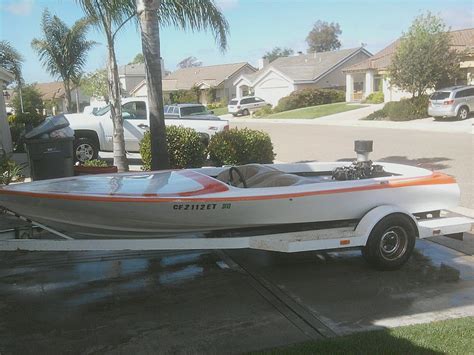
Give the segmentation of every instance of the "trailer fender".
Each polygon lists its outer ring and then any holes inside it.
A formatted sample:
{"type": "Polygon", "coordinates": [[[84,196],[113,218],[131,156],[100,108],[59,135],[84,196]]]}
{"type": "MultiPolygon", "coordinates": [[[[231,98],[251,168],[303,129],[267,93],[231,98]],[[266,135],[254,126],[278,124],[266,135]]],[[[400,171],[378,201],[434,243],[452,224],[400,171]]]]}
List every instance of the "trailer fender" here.
{"type": "Polygon", "coordinates": [[[384,218],[389,215],[397,213],[405,215],[412,220],[414,225],[417,232],[417,238],[419,235],[419,231],[418,224],[415,218],[412,214],[405,210],[397,206],[393,205],[383,205],[375,208],[366,213],[362,218],[357,225],[355,229],[355,236],[361,240],[365,246],[369,236],[375,226],[384,218]]]}

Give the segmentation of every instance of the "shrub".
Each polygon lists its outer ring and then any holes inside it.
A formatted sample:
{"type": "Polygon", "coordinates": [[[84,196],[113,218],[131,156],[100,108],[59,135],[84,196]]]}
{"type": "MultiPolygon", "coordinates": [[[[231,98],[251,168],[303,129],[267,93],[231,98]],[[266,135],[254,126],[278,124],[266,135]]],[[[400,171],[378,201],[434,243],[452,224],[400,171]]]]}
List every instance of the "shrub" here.
{"type": "Polygon", "coordinates": [[[191,89],[189,90],[179,90],[170,92],[169,96],[170,98],[170,103],[172,104],[189,103],[197,103],[198,101],[198,96],[195,91],[195,90],[191,89]]]}
{"type": "Polygon", "coordinates": [[[212,110],[224,107],[224,106],[222,102],[213,102],[215,103],[210,103],[206,105],[208,110],[212,110]]]}
{"type": "Polygon", "coordinates": [[[386,115],[390,120],[397,121],[404,121],[417,119],[429,117],[427,112],[429,99],[425,96],[414,98],[408,99],[403,99],[397,102],[390,102],[385,105],[383,110],[385,111],[386,115]]]}
{"type": "Polygon", "coordinates": [[[265,106],[255,111],[253,115],[256,117],[263,117],[269,115],[273,113],[271,106],[265,106]]]}
{"type": "Polygon", "coordinates": [[[238,165],[252,163],[272,163],[275,156],[272,143],[270,137],[267,133],[260,131],[246,128],[242,129],[234,128],[229,130],[217,133],[211,139],[208,148],[210,158],[214,164],[219,166],[226,165],[238,165]]]}
{"type": "Polygon", "coordinates": [[[429,117],[427,110],[429,101],[428,96],[422,96],[420,97],[407,99],[403,99],[397,102],[395,101],[386,103],[383,109],[374,112],[366,117],[367,120],[372,120],[384,118],[387,118],[393,121],[405,121],[429,117]]]}
{"type": "Polygon", "coordinates": [[[384,96],[383,92],[379,91],[378,92],[374,92],[367,96],[363,103],[366,103],[377,104],[385,102],[384,101],[384,96]]]}
{"type": "Polygon", "coordinates": [[[25,164],[18,164],[13,160],[11,158],[11,154],[7,154],[2,150],[0,150],[0,185],[7,185],[14,181],[20,180],[22,177],[21,173],[23,168],[25,167],[25,164]]]}
{"type": "Polygon", "coordinates": [[[88,167],[108,167],[108,165],[106,161],[105,160],[97,159],[93,159],[84,162],[83,166],[88,167]]]}
{"type": "Polygon", "coordinates": [[[44,119],[44,117],[36,112],[32,113],[20,113],[13,115],[8,116],[8,121],[10,128],[14,150],[18,152],[23,151],[23,136],[26,129],[30,129],[40,124],[44,119]]]}
{"type": "Polygon", "coordinates": [[[301,108],[339,102],[345,102],[345,94],[343,91],[330,89],[318,89],[308,88],[306,89],[300,90],[292,92],[289,96],[284,97],[279,100],[278,105],[274,108],[274,112],[279,112],[301,108]]]}
{"type": "MultiPolygon", "coordinates": [[[[187,128],[179,126],[166,126],[167,142],[171,168],[187,168],[202,167],[205,161],[205,147],[201,141],[201,137],[198,132],[191,128],[187,128]]],[[[151,137],[149,132],[146,132],[140,144],[140,153],[142,157],[143,165],[143,170],[151,170],[151,137]]]]}

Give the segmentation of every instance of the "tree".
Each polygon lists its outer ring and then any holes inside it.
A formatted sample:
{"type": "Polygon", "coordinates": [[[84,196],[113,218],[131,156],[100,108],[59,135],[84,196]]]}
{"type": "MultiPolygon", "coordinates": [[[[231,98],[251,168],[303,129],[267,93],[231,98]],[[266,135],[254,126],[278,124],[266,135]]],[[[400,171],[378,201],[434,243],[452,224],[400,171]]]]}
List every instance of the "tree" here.
{"type": "Polygon", "coordinates": [[[30,85],[25,85],[22,89],[22,99],[20,99],[19,88],[15,89],[15,94],[12,99],[12,105],[16,113],[23,112],[35,113],[38,112],[42,115],[43,106],[43,102],[41,94],[36,87],[34,83],[30,85]],[[21,110],[23,105],[23,111],[21,110]]]}
{"type": "Polygon", "coordinates": [[[293,55],[294,51],[290,48],[286,48],[274,47],[271,51],[267,51],[264,55],[263,58],[268,60],[269,64],[275,60],[280,57],[287,57],[291,55],[293,55]]]}
{"type": "Polygon", "coordinates": [[[451,37],[442,19],[428,12],[426,15],[421,15],[414,20],[408,31],[401,38],[389,68],[390,83],[406,91],[411,93],[413,98],[424,95],[428,89],[434,88],[441,82],[455,79],[459,73],[459,68],[460,58],[458,53],[450,48],[451,37]]]}
{"type": "Polygon", "coordinates": [[[85,74],[81,81],[81,89],[86,95],[96,97],[101,97],[108,103],[109,99],[107,69],[99,69],[94,72],[85,74]]]}
{"type": "Polygon", "coordinates": [[[107,59],[108,95],[110,103],[110,112],[114,127],[113,138],[114,166],[117,166],[119,172],[128,171],[128,163],[126,155],[122,112],[120,83],[115,48],[115,38],[119,30],[131,19],[136,15],[135,8],[133,0],[75,0],[79,3],[91,22],[101,31],[105,34],[107,45],[107,59]]]}
{"type": "Polygon", "coordinates": [[[42,16],[41,27],[44,37],[41,39],[33,39],[31,43],[32,47],[38,54],[43,65],[52,76],[56,76],[61,78],[64,84],[66,104],[66,112],[69,112],[71,105],[71,85],[81,74],[86,61],[87,53],[96,42],[85,40],[89,25],[89,21],[85,19],[77,20],[70,29],[59,17],[52,15],[45,9],[42,16]]]}
{"type": "Polygon", "coordinates": [[[22,63],[24,59],[20,53],[7,41],[2,40],[0,43],[0,66],[13,73],[17,85],[19,104],[19,108],[17,112],[24,112],[24,108],[22,98],[22,87],[23,81],[21,69],[22,69],[22,63]]]}
{"type": "Polygon", "coordinates": [[[318,20],[314,25],[312,29],[307,36],[306,41],[309,47],[307,52],[321,52],[335,50],[339,49],[341,47],[341,43],[338,38],[338,37],[342,32],[338,23],[333,22],[329,23],[324,21],[318,20]]]}
{"type": "Polygon", "coordinates": [[[136,0],[136,6],[141,33],[142,43],[142,50],[145,60],[147,89],[150,115],[151,148],[152,156],[152,170],[170,168],[166,142],[166,135],[164,121],[161,64],[159,26],[173,25],[179,28],[195,30],[210,29],[214,34],[215,39],[221,50],[225,50],[227,44],[228,24],[223,15],[212,0],[136,0]]]}
{"type": "Polygon", "coordinates": [[[129,64],[129,65],[134,64],[140,64],[144,63],[144,58],[142,53],[138,53],[134,58],[129,64]]]}
{"type": "Polygon", "coordinates": [[[197,58],[193,56],[190,56],[185,58],[177,64],[177,67],[181,69],[185,68],[194,67],[198,67],[202,66],[202,62],[197,60],[197,58]]]}

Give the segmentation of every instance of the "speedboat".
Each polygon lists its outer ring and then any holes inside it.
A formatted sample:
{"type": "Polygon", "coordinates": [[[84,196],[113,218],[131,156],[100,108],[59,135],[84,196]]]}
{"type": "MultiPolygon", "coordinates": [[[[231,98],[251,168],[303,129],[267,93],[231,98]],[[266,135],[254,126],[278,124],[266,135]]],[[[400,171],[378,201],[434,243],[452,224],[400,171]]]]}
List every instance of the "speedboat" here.
{"type": "Polygon", "coordinates": [[[457,207],[460,194],[459,188],[454,178],[448,175],[416,167],[389,163],[373,163],[365,158],[356,162],[349,162],[282,164],[250,164],[241,166],[111,174],[70,177],[0,187],[0,205],[17,214],[54,229],[77,236],[106,238],[155,237],[167,237],[196,232],[206,232],[264,227],[295,226],[310,223],[338,221],[357,221],[370,210],[382,205],[394,205],[413,215],[457,207]]]}

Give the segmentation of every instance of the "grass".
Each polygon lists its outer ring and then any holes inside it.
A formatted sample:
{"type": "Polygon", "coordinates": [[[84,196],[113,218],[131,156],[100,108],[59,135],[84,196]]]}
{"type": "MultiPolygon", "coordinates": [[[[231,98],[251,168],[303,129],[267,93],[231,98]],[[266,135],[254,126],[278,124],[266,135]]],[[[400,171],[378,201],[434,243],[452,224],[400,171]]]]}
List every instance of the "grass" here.
{"type": "Polygon", "coordinates": [[[220,108],[216,108],[211,110],[214,111],[214,115],[219,116],[223,115],[228,113],[227,107],[222,107],[220,108]]]}
{"type": "Polygon", "coordinates": [[[312,119],[324,116],[347,111],[358,109],[367,106],[361,105],[356,105],[344,103],[335,103],[331,104],[321,105],[280,112],[262,117],[264,119],[312,119]]]}
{"type": "Polygon", "coordinates": [[[426,324],[414,325],[376,331],[364,332],[336,338],[328,339],[316,342],[308,342],[288,347],[275,349],[264,352],[258,354],[474,354],[474,316],[465,318],[434,322],[426,324]]]}

